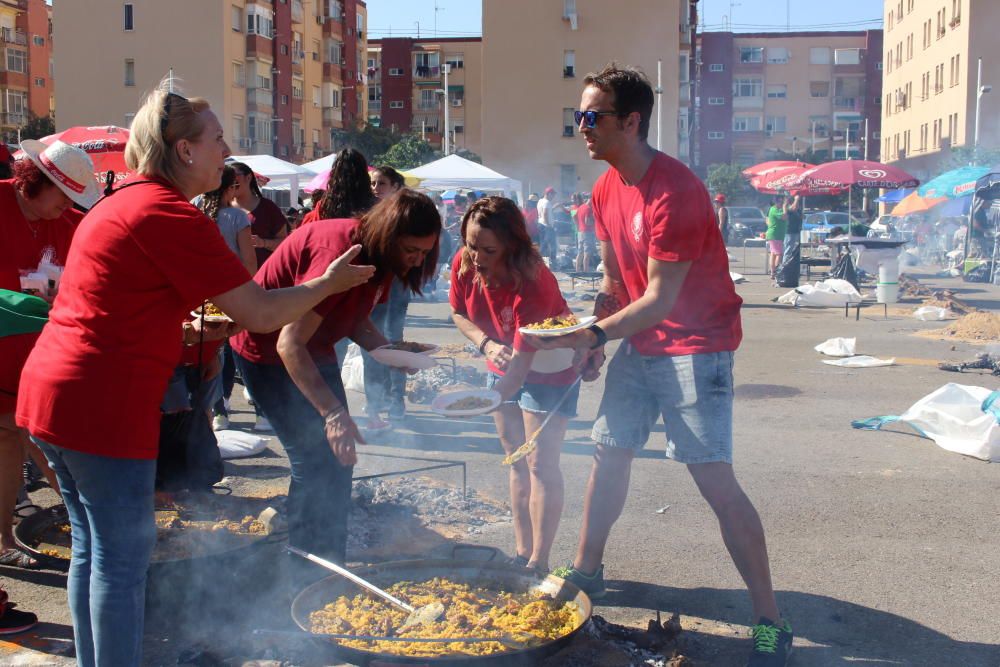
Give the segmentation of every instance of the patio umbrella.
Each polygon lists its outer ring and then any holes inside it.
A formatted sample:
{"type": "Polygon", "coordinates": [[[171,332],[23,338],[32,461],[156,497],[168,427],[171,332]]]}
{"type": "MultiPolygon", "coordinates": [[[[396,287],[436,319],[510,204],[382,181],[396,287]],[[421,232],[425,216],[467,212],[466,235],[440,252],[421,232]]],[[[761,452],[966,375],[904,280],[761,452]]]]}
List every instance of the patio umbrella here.
{"type": "Polygon", "coordinates": [[[789,167],[808,168],[814,165],[799,161],[778,161],[769,161],[757,164],[747,168],[741,172],[744,177],[751,178],[765,174],[775,169],[789,167]]]}
{"type": "Polygon", "coordinates": [[[954,198],[973,193],[977,179],[991,172],[990,167],[980,166],[964,166],[944,173],[927,182],[918,189],[918,193],[923,197],[943,197],[954,198]]]}
{"type": "Polygon", "coordinates": [[[881,203],[899,203],[911,193],[915,190],[908,188],[899,188],[901,189],[891,190],[886,192],[882,195],[874,200],[881,203]]]}
{"type": "Polygon", "coordinates": [[[750,181],[751,187],[764,194],[781,194],[790,193],[806,196],[837,194],[843,193],[844,187],[836,187],[817,186],[813,187],[793,186],[805,171],[812,167],[785,166],[787,167],[775,167],[762,174],[753,177],[750,181]]]}
{"type": "MultiPolygon", "coordinates": [[[[58,140],[84,150],[93,161],[95,177],[100,187],[104,188],[107,171],[114,172],[115,182],[125,179],[129,172],[124,161],[124,150],[129,137],[129,129],[113,126],[76,126],[39,139],[46,145],[58,140]]],[[[15,160],[23,156],[23,151],[18,151],[14,154],[15,160]]]]}
{"type": "Polygon", "coordinates": [[[902,216],[910,214],[924,212],[946,201],[946,198],[929,198],[921,197],[917,191],[913,191],[910,195],[901,200],[893,209],[890,214],[894,216],[902,216]]]}

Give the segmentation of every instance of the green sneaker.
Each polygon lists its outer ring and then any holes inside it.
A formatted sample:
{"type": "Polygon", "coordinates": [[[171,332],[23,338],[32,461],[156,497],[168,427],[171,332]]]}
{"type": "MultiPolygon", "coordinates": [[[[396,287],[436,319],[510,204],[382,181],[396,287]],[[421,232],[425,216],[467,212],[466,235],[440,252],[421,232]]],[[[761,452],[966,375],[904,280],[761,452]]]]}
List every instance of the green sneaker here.
{"type": "Polygon", "coordinates": [[[575,585],[588,595],[593,600],[599,599],[606,596],[607,592],[603,575],[604,566],[602,563],[595,573],[589,575],[585,574],[574,567],[570,566],[560,567],[553,570],[552,574],[565,580],[575,585]]]}
{"type": "Polygon", "coordinates": [[[746,667],[784,667],[792,650],[793,634],[790,624],[786,621],[782,626],[777,626],[772,620],[762,617],[759,623],[752,628],[753,648],[746,667]]]}

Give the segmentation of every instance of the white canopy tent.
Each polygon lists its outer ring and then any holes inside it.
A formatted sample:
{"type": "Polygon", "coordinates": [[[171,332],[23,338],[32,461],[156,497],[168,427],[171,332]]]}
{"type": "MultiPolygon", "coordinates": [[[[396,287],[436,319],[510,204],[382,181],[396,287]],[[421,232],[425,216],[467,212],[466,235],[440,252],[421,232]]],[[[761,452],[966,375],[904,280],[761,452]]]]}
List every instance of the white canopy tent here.
{"type": "Polygon", "coordinates": [[[445,190],[461,188],[503,192],[515,197],[521,192],[522,185],[520,181],[505,176],[485,166],[453,154],[408,171],[408,175],[421,179],[421,187],[430,190],[445,190]]]}
{"type": "Polygon", "coordinates": [[[270,178],[264,189],[280,191],[288,191],[292,202],[297,202],[300,188],[300,181],[307,181],[315,176],[314,172],[303,166],[294,164],[269,155],[246,155],[242,156],[232,156],[228,161],[237,161],[248,165],[255,173],[270,178]]]}
{"type": "Polygon", "coordinates": [[[300,166],[316,174],[332,169],[333,164],[338,153],[332,153],[328,155],[310,162],[304,163],[300,166]]]}

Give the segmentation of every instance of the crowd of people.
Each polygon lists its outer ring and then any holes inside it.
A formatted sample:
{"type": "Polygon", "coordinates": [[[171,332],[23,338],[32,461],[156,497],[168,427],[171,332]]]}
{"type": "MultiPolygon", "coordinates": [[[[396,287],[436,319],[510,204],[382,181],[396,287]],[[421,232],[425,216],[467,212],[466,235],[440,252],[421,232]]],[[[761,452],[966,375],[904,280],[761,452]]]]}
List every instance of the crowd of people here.
{"type": "MultiPolygon", "coordinates": [[[[286,451],[292,473],[286,510],[290,545],[344,563],[352,474],[365,433],[388,427],[405,412],[405,376],[366,363],[365,429],[349,410],[340,372],[343,344],[350,339],[366,352],[400,337],[409,299],[434,285],[442,264],[450,268],[449,300],[454,324],[485,356],[490,385],[503,401],[492,417],[503,449],[511,454],[555,412],[532,453],[509,469],[515,550],[510,565],[547,572],[566,493],[558,459],[569,420],[577,416],[580,383],[600,377],[608,341],[622,340],[605,371],[607,378],[592,435],[596,448],[576,557],[558,573],[596,599],[604,596],[604,549],[627,498],[631,464],[663,416],[668,457],[685,465],[718,521],[724,543],[749,590],[754,616],[750,665],[784,665],[792,642],[791,628],[776,606],[762,524],[732,471],[733,363],[741,339],[740,300],[730,279],[725,248],[706,188],[684,164],[650,147],[647,140],[653,104],[653,89],[639,70],[610,66],[586,77],[576,121],[590,157],[610,165],[588,196],[574,195],[569,206],[577,226],[578,271],[600,258],[604,276],[595,305],[596,323],[578,332],[538,342],[520,335],[519,327],[570,312],[553,271],[547,230],[555,231],[556,190],[549,188],[526,211],[506,197],[474,195],[447,207],[440,199],[407,188],[395,170],[378,166],[370,177],[364,156],[349,148],[338,154],[325,189],[297,228],[261,193],[251,170],[242,163],[225,164],[230,153],[219,121],[205,100],[157,89],[136,113],[125,157],[134,174],[98,202],[86,154],[69,146],[27,146],[13,181],[0,182],[8,213],[0,232],[18,241],[17,255],[0,246],[0,286],[21,297],[20,272],[33,270],[50,244],[64,269],[43,330],[0,338],[0,345],[20,345],[19,363],[0,378],[6,391],[0,412],[5,484],[28,454],[49,467],[69,514],[73,544],[68,589],[77,658],[82,667],[140,665],[146,573],[156,536],[153,508],[163,419],[179,411],[221,423],[236,372],[286,451]],[[536,366],[540,355],[568,349],[573,361],[559,371],[536,366]],[[215,325],[190,313],[209,300],[234,321],[215,325]],[[90,209],[81,220],[70,204],[90,209]]],[[[4,621],[14,610],[5,604],[0,631],[21,630],[31,618],[4,621]]],[[[305,564],[293,574],[297,585],[321,575],[305,564]]],[[[4,486],[0,514],[11,515],[14,500],[4,486]]]]}

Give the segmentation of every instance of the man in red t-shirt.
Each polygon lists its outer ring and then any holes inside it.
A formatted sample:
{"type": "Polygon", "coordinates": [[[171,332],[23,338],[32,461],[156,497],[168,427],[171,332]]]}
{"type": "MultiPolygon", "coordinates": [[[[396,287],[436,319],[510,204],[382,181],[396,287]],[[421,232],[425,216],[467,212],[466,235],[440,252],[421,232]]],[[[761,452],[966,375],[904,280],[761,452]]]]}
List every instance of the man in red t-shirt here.
{"type": "Polygon", "coordinates": [[[706,188],[684,164],[648,146],[647,137],[654,95],[643,73],[610,65],[598,74],[588,74],[576,120],[592,159],[607,161],[611,168],[594,184],[592,204],[606,274],[594,308],[599,321],[588,329],[555,340],[554,344],[586,351],[589,373],[603,361],[603,346],[608,340],[624,339],[607,370],[605,391],[592,435],[598,446],[586,496],[584,524],[574,565],[561,573],[596,598],[604,593],[602,556],[609,533],[625,505],[632,459],[643,448],[659,416],[664,417],[668,457],[686,464],[704,498],[716,513],[727,549],[749,589],[755,616],[754,643],[749,665],[784,665],[792,640],[791,627],[780,617],[773,591],[763,529],[756,511],[741,488],[732,470],[733,358],[741,340],[740,299],[729,276],[728,258],[706,188]]]}

